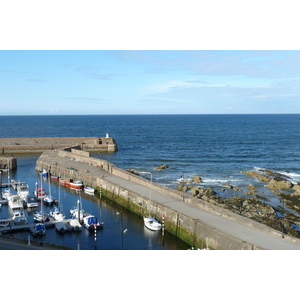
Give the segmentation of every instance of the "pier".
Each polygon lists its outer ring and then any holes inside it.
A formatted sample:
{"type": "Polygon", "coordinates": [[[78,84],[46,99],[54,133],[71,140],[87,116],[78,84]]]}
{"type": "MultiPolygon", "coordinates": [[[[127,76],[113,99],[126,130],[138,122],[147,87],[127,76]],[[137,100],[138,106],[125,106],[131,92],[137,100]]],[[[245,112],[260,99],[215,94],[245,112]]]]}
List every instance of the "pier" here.
{"type": "Polygon", "coordinates": [[[76,147],[81,150],[103,152],[114,152],[118,149],[116,141],[107,134],[105,137],[56,137],[34,138],[0,138],[0,155],[3,155],[11,153],[41,153],[47,150],[51,150],[61,148],[72,147],[76,147]]]}
{"type": "Polygon", "coordinates": [[[182,193],[168,187],[160,185],[144,178],[121,169],[107,161],[91,157],[84,151],[69,149],[58,149],[51,151],[46,151],[37,159],[36,170],[40,171],[45,168],[55,175],[63,175],[74,180],[82,180],[84,185],[93,187],[113,201],[141,216],[149,214],[160,221],[164,220],[164,229],[170,232],[195,248],[209,247],[213,249],[244,250],[272,249],[277,250],[300,250],[300,239],[286,235],[283,239],[281,233],[265,225],[239,215],[187,194],[183,197],[182,193]]]}

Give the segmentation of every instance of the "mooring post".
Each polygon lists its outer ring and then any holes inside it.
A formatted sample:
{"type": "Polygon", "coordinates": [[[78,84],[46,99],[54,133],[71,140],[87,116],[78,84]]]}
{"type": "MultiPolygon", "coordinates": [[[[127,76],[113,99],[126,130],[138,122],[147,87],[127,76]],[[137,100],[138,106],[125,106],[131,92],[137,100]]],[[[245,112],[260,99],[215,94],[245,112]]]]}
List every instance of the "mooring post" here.
{"type": "Polygon", "coordinates": [[[164,246],[164,215],[162,215],[162,242],[164,246]]]}
{"type": "Polygon", "coordinates": [[[95,250],[97,250],[97,226],[98,225],[94,224],[94,236],[95,246],[95,250]]]}

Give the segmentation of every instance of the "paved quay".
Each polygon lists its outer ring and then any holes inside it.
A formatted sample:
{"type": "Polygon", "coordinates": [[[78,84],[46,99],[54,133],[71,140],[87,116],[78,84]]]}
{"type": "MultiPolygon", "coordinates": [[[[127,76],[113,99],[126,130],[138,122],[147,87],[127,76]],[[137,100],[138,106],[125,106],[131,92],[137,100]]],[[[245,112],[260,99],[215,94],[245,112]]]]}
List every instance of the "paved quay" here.
{"type": "MultiPolygon", "coordinates": [[[[243,223],[240,217],[239,221],[217,215],[179,200],[175,197],[169,196],[155,190],[151,190],[151,199],[156,202],[175,211],[179,212],[193,219],[197,219],[216,230],[216,234],[224,233],[224,234],[256,246],[257,249],[276,250],[300,250],[300,239],[286,236],[282,238],[280,233],[273,230],[264,225],[256,227],[257,226],[249,226],[249,222],[243,223]]],[[[78,174],[83,174],[88,172],[89,176],[96,178],[100,177],[105,180],[125,189],[133,192],[146,198],[150,196],[149,187],[133,182],[112,174],[98,167],[88,165],[82,161],[72,160],[67,157],[58,157],[55,151],[48,151],[39,158],[43,161],[48,164],[62,167],[66,169],[69,168],[73,168],[77,170],[78,174]]]]}

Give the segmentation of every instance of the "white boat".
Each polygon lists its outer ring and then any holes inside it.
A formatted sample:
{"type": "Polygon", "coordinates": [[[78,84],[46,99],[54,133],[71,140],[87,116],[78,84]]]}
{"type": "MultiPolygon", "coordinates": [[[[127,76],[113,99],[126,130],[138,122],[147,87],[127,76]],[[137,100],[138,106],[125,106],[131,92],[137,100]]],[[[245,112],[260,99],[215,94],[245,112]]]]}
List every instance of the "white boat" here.
{"type": "Polygon", "coordinates": [[[14,194],[12,194],[10,189],[7,189],[3,191],[5,192],[2,193],[2,197],[3,199],[8,201],[8,198],[12,195],[14,194]]]}
{"type": "Polygon", "coordinates": [[[36,224],[33,228],[32,226],[29,230],[32,234],[34,236],[41,236],[45,234],[46,232],[46,228],[44,224],[40,223],[38,224],[36,224]]]}
{"type": "Polygon", "coordinates": [[[74,182],[70,182],[69,184],[70,188],[77,189],[82,189],[83,187],[83,182],[79,180],[78,180],[74,182]]]}
{"type": "Polygon", "coordinates": [[[8,198],[8,204],[11,209],[19,209],[23,208],[23,202],[20,197],[19,195],[10,195],[8,198]]]}
{"type": "Polygon", "coordinates": [[[22,211],[15,211],[13,214],[13,215],[12,219],[16,225],[22,225],[27,224],[27,217],[26,217],[24,212],[22,211]]]}
{"type": "Polygon", "coordinates": [[[94,194],[95,190],[94,188],[90,187],[84,187],[84,192],[88,194],[94,194]]]}
{"type": "Polygon", "coordinates": [[[70,220],[70,224],[72,227],[74,231],[78,231],[82,229],[82,226],[78,220],[79,219],[74,219],[76,218],[70,220]]]}
{"type": "Polygon", "coordinates": [[[40,173],[43,177],[47,177],[48,175],[48,171],[45,169],[43,169],[40,173]]]}
{"type": "Polygon", "coordinates": [[[24,200],[25,200],[28,195],[30,194],[28,185],[26,184],[19,184],[17,187],[17,193],[23,201],[24,200]]]}
{"type": "Polygon", "coordinates": [[[89,215],[85,217],[84,216],[83,220],[85,228],[87,228],[89,230],[93,230],[98,229],[103,227],[103,222],[98,222],[97,218],[96,217],[92,215],[89,215]]]}
{"type": "Polygon", "coordinates": [[[9,224],[9,219],[0,219],[0,228],[3,227],[8,227],[10,223],[9,224]]]}
{"type": "Polygon", "coordinates": [[[38,207],[38,201],[36,196],[34,195],[28,195],[25,200],[27,207],[30,208],[38,207]]]}
{"type": "Polygon", "coordinates": [[[43,200],[46,205],[52,205],[56,200],[53,196],[49,195],[47,195],[43,200]]]}
{"type": "Polygon", "coordinates": [[[154,231],[158,231],[161,230],[162,226],[161,223],[160,223],[155,219],[150,216],[148,217],[144,217],[144,225],[149,229],[154,231]]]}
{"type": "Polygon", "coordinates": [[[50,215],[54,220],[61,221],[65,219],[65,215],[64,214],[60,208],[59,206],[55,206],[54,210],[50,212],[50,215]]]}
{"type": "Polygon", "coordinates": [[[42,222],[40,223],[48,222],[49,220],[49,215],[47,214],[42,211],[38,211],[34,213],[33,216],[34,222],[42,222]]]}

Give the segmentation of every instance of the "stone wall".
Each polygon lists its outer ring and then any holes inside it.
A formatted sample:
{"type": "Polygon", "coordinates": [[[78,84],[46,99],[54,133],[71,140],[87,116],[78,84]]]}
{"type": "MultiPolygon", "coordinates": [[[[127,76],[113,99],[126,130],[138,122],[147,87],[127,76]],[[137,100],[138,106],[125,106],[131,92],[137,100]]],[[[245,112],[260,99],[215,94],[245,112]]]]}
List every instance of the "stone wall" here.
{"type": "Polygon", "coordinates": [[[16,157],[9,156],[5,157],[1,157],[0,155],[0,169],[8,169],[13,170],[17,168],[17,161],[16,157]]]}
{"type": "Polygon", "coordinates": [[[81,149],[91,151],[100,151],[113,152],[117,151],[117,144],[113,138],[84,137],[54,137],[52,138],[4,138],[0,139],[0,154],[11,153],[40,153],[46,150],[50,150],[69,147],[76,146],[80,145],[81,149]]]}

